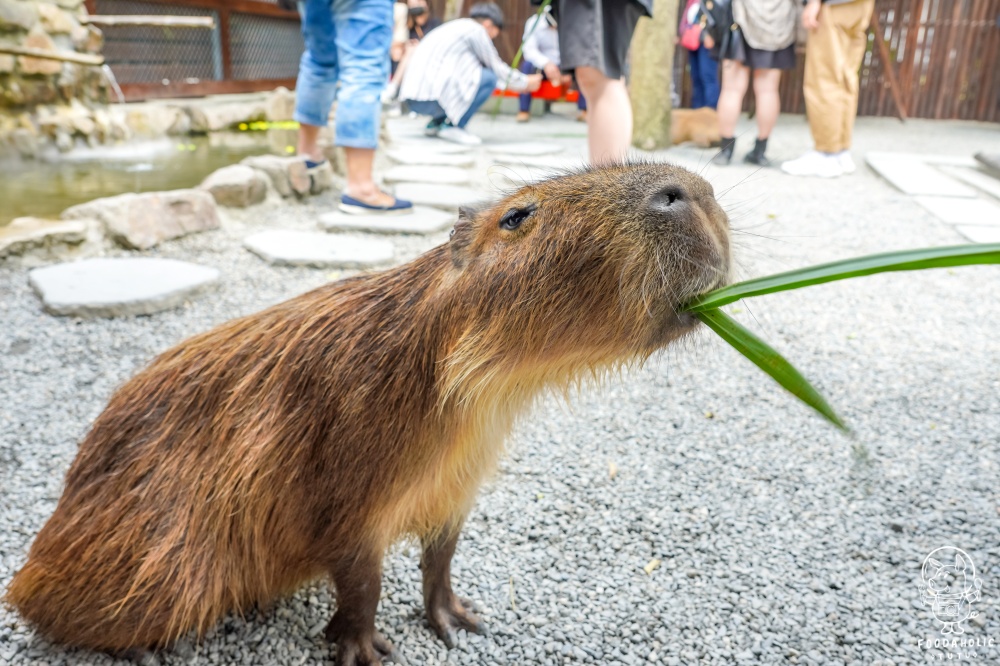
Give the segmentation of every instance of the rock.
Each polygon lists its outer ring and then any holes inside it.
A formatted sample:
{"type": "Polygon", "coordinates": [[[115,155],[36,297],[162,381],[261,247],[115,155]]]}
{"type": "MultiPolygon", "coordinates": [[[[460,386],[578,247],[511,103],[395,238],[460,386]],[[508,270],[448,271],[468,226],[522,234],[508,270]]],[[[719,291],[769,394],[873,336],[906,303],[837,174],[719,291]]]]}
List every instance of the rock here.
{"type": "Polygon", "coordinates": [[[485,146],[487,152],[493,154],[497,154],[527,156],[536,156],[547,155],[557,153],[562,151],[563,147],[556,144],[550,144],[539,142],[525,142],[523,143],[501,143],[485,146]]]}
{"type": "Polygon", "coordinates": [[[303,160],[296,157],[280,157],[272,155],[251,156],[242,160],[241,164],[257,169],[267,174],[275,188],[281,196],[288,197],[294,194],[301,195],[307,194],[311,191],[312,183],[303,160]]]}
{"type": "Polygon", "coordinates": [[[37,7],[42,26],[49,34],[70,34],[78,24],[71,16],[57,6],[46,2],[37,3],[37,7]]]}
{"type": "Polygon", "coordinates": [[[10,138],[15,148],[20,155],[25,158],[36,158],[38,151],[38,140],[37,135],[34,131],[23,128],[19,128],[11,131],[10,138]]]}
{"type": "Polygon", "coordinates": [[[386,183],[411,182],[450,185],[467,185],[470,181],[469,171],[459,168],[447,166],[429,166],[425,165],[419,166],[400,165],[391,168],[384,173],[383,178],[386,183]]]}
{"type": "Polygon", "coordinates": [[[277,265],[352,268],[364,268],[386,263],[393,259],[394,251],[391,242],[384,240],[360,239],[354,237],[302,231],[282,230],[270,230],[255,234],[245,239],[245,247],[270,263],[277,265]]]}
{"type": "Polygon", "coordinates": [[[130,193],[96,200],[69,208],[62,213],[62,219],[76,219],[91,218],[100,220],[112,239],[129,248],[148,249],[163,241],[200,231],[219,228],[219,220],[214,198],[207,192],[195,189],[136,194],[130,193]]]}
{"type": "Polygon", "coordinates": [[[211,193],[217,204],[225,206],[242,208],[260,203],[266,198],[267,182],[266,177],[256,170],[248,166],[238,164],[219,169],[212,173],[201,183],[200,188],[211,193]]]}
{"type": "Polygon", "coordinates": [[[219,272],[215,269],[175,260],[156,258],[100,258],[60,264],[32,270],[29,274],[29,283],[41,299],[46,312],[58,315],[91,316],[110,317],[153,313],[177,306],[218,283],[219,272]]]}
{"type": "Polygon", "coordinates": [[[79,8],[83,4],[84,0],[56,0],[56,4],[66,9],[70,9],[74,10],[79,8]]]}
{"type": "Polygon", "coordinates": [[[190,106],[185,109],[191,119],[191,132],[203,133],[227,129],[242,122],[249,122],[263,120],[266,112],[264,102],[259,102],[249,105],[245,102],[223,102],[207,105],[190,106]]]}
{"type": "Polygon", "coordinates": [[[415,205],[411,213],[399,215],[372,214],[368,215],[354,215],[337,211],[323,214],[319,218],[320,227],[328,231],[358,231],[370,233],[399,234],[425,234],[443,231],[454,225],[456,218],[455,213],[415,205]]]}
{"type": "Polygon", "coordinates": [[[63,221],[53,221],[29,217],[15,218],[11,223],[0,228],[0,258],[13,255],[20,255],[37,248],[61,244],[78,245],[87,239],[88,224],[85,220],[63,221]]]}
{"type": "Polygon", "coordinates": [[[74,30],[72,34],[74,46],[77,50],[89,53],[101,53],[104,43],[104,36],[102,31],[94,25],[88,25],[79,30],[74,30]]]}
{"type": "Polygon", "coordinates": [[[0,73],[9,73],[13,71],[15,66],[16,61],[14,56],[5,54],[0,54],[0,73]]]}
{"type": "Polygon", "coordinates": [[[69,152],[74,147],[74,143],[70,133],[60,128],[55,131],[55,145],[58,150],[63,153],[69,152]]]}
{"type": "Polygon", "coordinates": [[[308,172],[310,180],[310,194],[317,195],[334,187],[334,171],[329,160],[308,172]]]}
{"type": "Polygon", "coordinates": [[[474,204],[489,199],[487,195],[473,189],[465,187],[446,185],[436,185],[420,183],[403,183],[395,187],[395,196],[409,200],[416,204],[420,204],[450,210],[457,210],[460,206],[474,204]]]}
{"type": "Polygon", "coordinates": [[[168,106],[155,103],[149,103],[138,105],[130,105],[125,118],[125,123],[136,136],[160,137],[171,132],[176,125],[182,122],[181,118],[187,119],[187,115],[183,110],[176,107],[168,106]]]}
{"type": "MultiPolygon", "coordinates": [[[[62,67],[62,63],[55,60],[19,56],[18,61],[21,74],[29,75],[34,74],[51,75],[60,74],[62,67]]],[[[35,26],[24,41],[22,46],[47,51],[56,51],[57,49],[52,39],[39,26],[35,26]]]]}
{"type": "Polygon", "coordinates": [[[402,165],[427,165],[461,167],[470,167],[475,165],[476,158],[474,154],[464,153],[453,154],[424,151],[410,147],[406,148],[391,148],[386,151],[386,155],[392,160],[402,165]]]}
{"type": "Polygon", "coordinates": [[[296,100],[295,93],[282,86],[280,86],[270,93],[265,102],[265,120],[272,122],[288,121],[293,120],[296,100]]]}
{"type": "Polygon", "coordinates": [[[30,31],[39,20],[37,5],[22,0],[0,0],[0,32],[30,31]]]}

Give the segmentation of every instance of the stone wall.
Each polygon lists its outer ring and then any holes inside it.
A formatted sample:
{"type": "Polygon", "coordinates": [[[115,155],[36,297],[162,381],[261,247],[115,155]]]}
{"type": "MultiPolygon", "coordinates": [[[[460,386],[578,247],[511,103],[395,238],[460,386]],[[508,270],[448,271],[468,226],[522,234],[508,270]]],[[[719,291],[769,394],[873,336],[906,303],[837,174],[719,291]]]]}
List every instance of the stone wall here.
{"type": "MultiPolygon", "coordinates": [[[[31,158],[51,144],[63,152],[70,149],[80,140],[94,145],[123,138],[126,131],[122,123],[117,123],[106,108],[110,87],[100,67],[16,55],[0,52],[0,154],[14,152],[31,158]]],[[[80,23],[87,13],[82,0],[0,0],[0,46],[40,49],[45,51],[99,54],[103,45],[103,36],[98,28],[80,23]]]]}

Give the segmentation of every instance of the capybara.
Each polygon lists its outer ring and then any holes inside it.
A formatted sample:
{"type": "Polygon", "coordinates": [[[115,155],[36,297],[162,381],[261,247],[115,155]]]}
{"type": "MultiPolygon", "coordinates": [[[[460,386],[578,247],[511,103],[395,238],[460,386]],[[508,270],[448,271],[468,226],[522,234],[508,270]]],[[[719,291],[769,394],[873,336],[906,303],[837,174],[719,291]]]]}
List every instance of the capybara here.
{"type": "Polygon", "coordinates": [[[167,646],[192,629],[199,636],[226,614],[262,605],[324,575],[335,585],[337,608],[326,631],[342,666],[379,663],[393,648],[375,628],[383,553],[406,534],[421,539],[424,602],[430,626],[448,643],[457,629],[480,630],[480,620],[451,589],[450,564],[461,527],[483,478],[494,469],[512,425],[540,394],[639,361],[696,327],[696,318],[679,310],[686,300],[727,282],[730,268],[729,223],[708,182],[676,165],[631,163],[584,170],[521,188],[492,206],[460,211],[450,241],[397,268],[337,281],[256,314],[226,323],[169,349],[116,391],[84,440],[65,480],[65,491],[7,590],[6,600],[42,633],[65,644],[118,653],[167,646]]]}
{"type": "Polygon", "coordinates": [[[672,109],[671,114],[671,143],[676,145],[690,141],[703,148],[721,145],[721,137],[716,109],[708,107],[702,107],[697,109],[672,109]]]}

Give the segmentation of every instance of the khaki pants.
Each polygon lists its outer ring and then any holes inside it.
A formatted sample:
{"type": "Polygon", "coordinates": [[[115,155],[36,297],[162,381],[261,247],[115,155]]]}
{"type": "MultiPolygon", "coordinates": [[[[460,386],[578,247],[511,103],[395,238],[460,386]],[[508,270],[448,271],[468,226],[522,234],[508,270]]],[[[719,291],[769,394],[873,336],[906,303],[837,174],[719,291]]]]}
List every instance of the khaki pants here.
{"type": "Polygon", "coordinates": [[[866,48],[868,27],[876,0],[856,0],[845,4],[831,5],[823,4],[819,16],[819,27],[808,35],[805,66],[804,95],[809,122],[816,150],[823,152],[834,153],[849,149],[858,105],[859,71],[866,48]]]}

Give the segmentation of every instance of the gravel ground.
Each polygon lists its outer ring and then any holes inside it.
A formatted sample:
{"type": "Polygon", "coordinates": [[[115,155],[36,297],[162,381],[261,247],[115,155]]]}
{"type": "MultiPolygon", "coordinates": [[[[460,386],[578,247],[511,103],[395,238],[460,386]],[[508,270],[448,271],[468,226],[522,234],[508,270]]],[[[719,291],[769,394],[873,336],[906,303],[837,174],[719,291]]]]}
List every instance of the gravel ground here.
{"type": "MultiPolygon", "coordinates": [[[[411,664],[743,664],[903,664],[942,660],[1000,664],[1000,369],[999,267],[972,268],[879,276],[761,298],[728,309],[781,350],[817,383],[856,431],[852,440],[832,430],[707,331],[697,333],[637,370],[565,401],[549,399],[517,430],[499,474],[487,484],[463,534],[454,566],[456,589],[477,602],[492,632],[489,636],[464,636],[450,652],[434,638],[422,617],[416,547],[404,543],[388,556],[377,623],[411,664]],[[920,602],[922,561],[941,546],[961,547],[972,557],[984,591],[958,647],[942,651],[940,625],[920,602]]],[[[270,267],[240,247],[241,237],[268,224],[307,229],[335,200],[329,195],[309,202],[226,213],[225,229],[169,242],[145,255],[183,258],[217,267],[225,274],[220,291],[155,316],[85,321],[45,315],[28,287],[24,267],[0,266],[0,588],[22,563],[32,538],[54,508],[78,441],[116,387],[159,351],[199,331],[307,290],[337,275],[326,270],[270,267]]],[[[778,170],[704,168],[733,219],[741,277],[888,249],[964,242],[954,231],[866,170],[834,181],[796,180],[778,170]]],[[[318,582],[260,614],[224,620],[199,645],[187,640],[143,664],[333,664],[322,630],[335,605],[324,584],[318,582]]],[[[869,149],[968,154],[997,139],[995,125],[863,119],[855,145],[869,149]]],[[[110,657],[51,645],[0,608],[0,664],[112,664],[110,657]]],[[[496,141],[521,132],[582,151],[584,127],[550,117],[519,127],[504,118],[476,121],[472,129],[496,141]]],[[[774,159],[794,157],[810,143],[803,120],[784,117],[771,144],[774,159]]],[[[395,238],[401,261],[447,238],[395,238]]],[[[665,156],[700,169],[712,153],[680,147],[665,156]]],[[[483,163],[477,172],[484,187],[498,174],[483,163]]],[[[404,118],[391,125],[400,137],[417,126],[404,118]]],[[[748,148],[754,131],[747,124],[738,156],[748,148]]]]}

